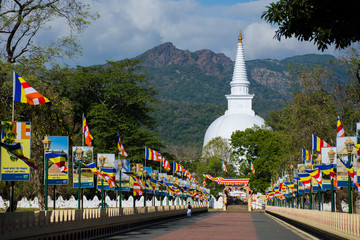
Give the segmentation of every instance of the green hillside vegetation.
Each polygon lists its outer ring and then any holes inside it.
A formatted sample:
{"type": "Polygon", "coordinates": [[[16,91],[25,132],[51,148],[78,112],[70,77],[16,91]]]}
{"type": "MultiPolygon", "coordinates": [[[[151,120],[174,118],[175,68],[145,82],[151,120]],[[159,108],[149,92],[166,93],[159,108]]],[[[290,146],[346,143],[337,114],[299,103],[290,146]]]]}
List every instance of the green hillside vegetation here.
{"type": "MultiPolygon", "coordinates": [[[[227,108],[227,101],[225,95],[230,94],[230,84],[233,72],[234,62],[223,54],[216,54],[208,50],[202,50],[194,52],[178,49],[170,43],[164,43],[136,57],[142,61],[142,67],[141,71],[146,72],[149,79],[153,83],[158,94],[156,96],[160,103],[152,115],[156,121],[155,131],[159,134],[159,138],[168,146],[189,146],[201,149],[205,132],[208,127],[215,119],[224,114],[227,108]]],[[[293,71],[305,65],[309,66],[322,65],[333,72],[336,77],[348,75],[344,68],[332,65],[338,61],[334,56],[328,55],[308,54],[279,60],[270,59],[246,61],[247,74],[250,85],[250,93],[254,94],[253,107],[256,114],[266,119],[270,116],[270,111],[280,111],[285,105],[286,101],[291,101],[294,83],[293,71]]]]}

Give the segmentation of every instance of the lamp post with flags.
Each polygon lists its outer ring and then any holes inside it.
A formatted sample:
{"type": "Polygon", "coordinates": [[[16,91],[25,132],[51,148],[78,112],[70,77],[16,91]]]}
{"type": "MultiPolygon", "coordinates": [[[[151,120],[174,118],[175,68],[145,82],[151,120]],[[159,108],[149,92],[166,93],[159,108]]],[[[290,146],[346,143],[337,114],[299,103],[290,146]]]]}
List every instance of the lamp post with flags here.
{"type": "Polygon", "coordinates": [[[123,163],[121,162],[121,158],[120,161],[117,163],[119,172],[119,210],[121,210],[122,206],[121,189],[122,191],[121,186],[121,173],[123,166],[122,167],[123,163]]]}
{"type": "MultiPolygon", "coordinates": [[[[163,190],[161,191],[160,200],[160,206],[163,206],[163,190]]],[[[160,180],[163,184],[164,182],[164,177],[162,174],[160,177],[160,180]]]]}
{"type": "Polygon", "coordinates": [[[45,207],[45,211],[49,210],[48,209],[48,160],[46,158],[46,152],[49,151],[51,144],[52,141],[46,136],[45,137],[42,141],[42,142],[44,146],[44,173],[45,191],[45,197],[44,201],[45,207]]]}
{"type": "MultiPolygon", "coordinates": [[[[335,212],[334,195],[334,175],[329,177],[331,177],[331,212],[335,212]]],[[[333,164],[333,162],[335,158],[335,150],[334,152],[331,148],[329,152],[328,151],[328,156],[331,164],[333,164]]]]}
{"type": "MultiPolygon", "coordinates": [[[[133,206],[135,209],[136,204],[136,200],[134,195],[133,197],[133,206]]],[[[132,172],[135,173],[136,173],[136,168],[135,164],[132,168],[132,172]]]]}
{"type": "Polygon", "coordinates": [[[75,153],[76,153],[76,154],[78,161],[78,210],[82,209],[81,208],[80,205],[81,207],[81,167],[82,159],[84,151],[80,148],[78,148],[75,153]]]}
{"type": "MultiPolygon", "coordinates": [[[[153,204],[151,205],[155,206],[155,202],[156,198],[155,196],[156,192],[155,193],[156,189],[155,188],[154,194],[152,200],[153,198],[153,204]]],[[[156,179],[156,174],[157,173],[153,172],[152,177],[154,179],[156,179]]]]}
{"type": "MultiPolygon", "coordinates": [[[[349,137],[345,142],[346,147],[348,154],[348,160],[347,164],[351,164],[352,153],[354,145],[354,143],[349,137]]],[[[351,187],[351,178],[349,174],[348,177],[348,209],[348,213],[351,214],[352,212],[352,204],[351,187]]]]}
{"type": "MultiPolygon", "coordinates": [[[[104,181],[102,177],[101,180],[101,208],[102,208],[106,207],[104,205],[104,181]]],[[[99,171],[101,172],[102,169],[105,163],[105,159],[106,159],[102,154],[99,158],[100,167],[99,171]]]]}

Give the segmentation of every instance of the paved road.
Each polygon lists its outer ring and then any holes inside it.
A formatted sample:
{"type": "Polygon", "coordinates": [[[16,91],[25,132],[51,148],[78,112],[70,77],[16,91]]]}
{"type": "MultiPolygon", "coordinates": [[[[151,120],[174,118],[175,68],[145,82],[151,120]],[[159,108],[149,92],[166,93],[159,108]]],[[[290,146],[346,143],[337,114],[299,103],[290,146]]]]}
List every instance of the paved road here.
{"type": "Polygon", "coordinates": [[[143,227],[116,235],[110,236],[106,238],[102,237],[101,239],[110,239],[115,240],[119,239],[138,240],[146,240],[150,239],[157,240],[190,240],[200,240],[204,239],[209,240],[231,240],[235,239],[254,240],[267,240],[269,239],[284,240],[292,239],[290,240],[312,239],[280,223],[265,213],[242,213],[220,212],[210,212],[195,215],[190,218],[185,217],[160,223],[150,226],[143,227]]]}

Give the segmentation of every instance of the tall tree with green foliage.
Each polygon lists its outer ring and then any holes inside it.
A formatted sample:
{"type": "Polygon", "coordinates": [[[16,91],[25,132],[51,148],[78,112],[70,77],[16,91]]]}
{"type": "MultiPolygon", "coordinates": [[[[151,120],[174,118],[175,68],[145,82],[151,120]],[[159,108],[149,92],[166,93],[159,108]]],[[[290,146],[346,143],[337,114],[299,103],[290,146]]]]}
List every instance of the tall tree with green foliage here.
{"type": "Polygon", "coordinates": [[[342,49],[348,47],[353,43],[360,40],[360,35],[358,13],[360,10],[360,5],[359,1],[344,1],[330,0],[326,1],[320,0],[281,0],[276,2],[270,3],[267,10],[261,15],[267,22],[278,25],[278,29],[274,37],[279,40],[283,37],[287,38],[294,37],[302,41],[313,41],[317,46],[319,50],[326,50],[331,44],[335,44],[335,48],[342,49]]]}
{"type": "Polygon", "coordinates": [[[81,121],[82,113],[86,113],[87,120],[91,133],[94,138],[93,144],[95,148],[95,152],[117,152],[117,138],[119,134],[123,144],[131,160],[143,162],[144,157],[144,147],[147,146],[153,149],[158,149],[162,147],[161,142],[157,139],[156,134],[151,131],[154,125],[154,121],[149,114],[153,109],[154,104],[156,104],[155,98],[156,92],[149,82],[145,74],[138,74],[140,60],[127,60],[115,62],[108,62],[105,66],[84,67],[80,67],[63,75],[59,74],[57,77],[57,88],[61,95],[69,98],[74,105],[74,110],[76,114],[77,130],[78,136],[76,142],[80,145],[81,121]]]}
{"type": "Polygon", "coordinates": [[[249,128],[244,131],[236,131],[231,135],[230,144],[233,149],[235,156],[239,163],[239,171],[241,176],[250,176],[249,186],[255,192],[260,192],[264,193],[270,185],[270,181],[272,174],[280,173],[284,166],[280,160],[280,156],[284,147],[284,143],[281,138],[281,137],[271,130],[264,128],[255,127],[253,128],[249,128]],[[255,174],[251,173],[250,165],[252,161],[255,169],[255,174]]]}
{"type": "Polygon", "coordinates": [[[202,156],[197,160],[196,165],[196,172],[199,180],[203,180],[205,179],[208,185],[207,186],[210,190],[212,195],[218,198],[218,193],[223,191],[224,186],[213,181],[211,181],[202,176],[204,174],[208,174],[214,177],[236,177],[236,170],[233,164],[233,159],[231,153],[231,149],[228,140],[220,137],[216,137],[208,142],[203,149],[202,156]],[[226,163],[227,172],[223,172],[222,165],[223,161],[226,163]]]}

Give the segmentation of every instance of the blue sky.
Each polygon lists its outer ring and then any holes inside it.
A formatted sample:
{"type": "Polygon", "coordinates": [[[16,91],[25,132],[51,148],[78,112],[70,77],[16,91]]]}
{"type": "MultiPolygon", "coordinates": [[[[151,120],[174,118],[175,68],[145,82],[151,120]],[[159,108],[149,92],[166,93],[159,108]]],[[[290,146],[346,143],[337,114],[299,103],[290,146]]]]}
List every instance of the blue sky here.
{"type": "MultiPolygon", "coordinates": [[[[88,27],[80,37],[80,43],[83,49],[83,55],[76,60],[65,60],[71,66],[77,65],[88,66],[98,64],[103,64],[108,60],[115,61],[134,57],[154,47],[167,42],[171,42],[179,49],[193,51],[208,49],[216,53],[222,53],[234,60],[238,35],[241,28],[243,34],[244,50],[246,60],[269,58],[278,59],[311,53],[323,54],[312,43],[300,42],[295,39],[284,39],[280,42],[273,38],[277,26],[272,26],[261,19],[261,15],[272,0],[255,0],[251,1],[239,0],[93,0],[88,2],[102,17],[88,27]]],[[[67,32],[63,22],[52,22],[53,32],[43,32],[41,38],[58,37],[67,32]]],[[[324,53],[336,55],[332,48],[324,53]]]]}

